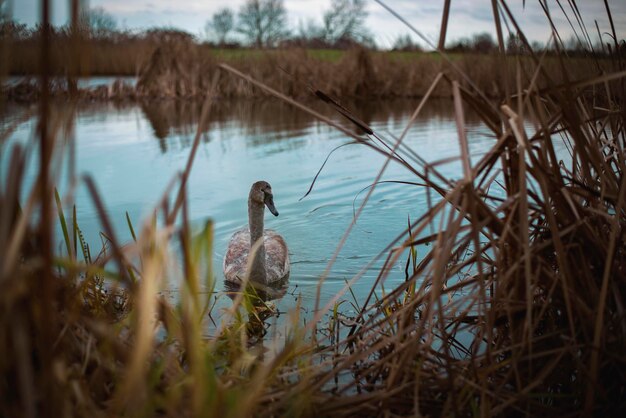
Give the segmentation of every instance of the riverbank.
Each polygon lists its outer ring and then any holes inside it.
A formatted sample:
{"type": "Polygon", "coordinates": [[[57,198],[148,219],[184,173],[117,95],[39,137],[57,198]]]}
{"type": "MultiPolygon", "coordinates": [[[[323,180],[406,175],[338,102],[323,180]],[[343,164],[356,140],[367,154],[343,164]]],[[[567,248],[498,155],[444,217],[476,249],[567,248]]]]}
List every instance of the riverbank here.
{"type": "MultiPolygon", "coordinates": [[[[149,55],[145,50],[135,56],[133,64],[106,66],[104,62],[113,61],[114,52],[101,52],[110,60],[100,57],[101,63],[95,62],[92,74],[102,74],[104,69],[111,70],[110,75],[127,75],[129,71],[114,71],[118,68],[133,68],[137,81],[134,85],[118,82],[95,88],[78,88],[68,77],[60,78],[51,86],[51,95],[59,97],[72,96],[87,100],[104,100],[185,99],[205,97],[216,74],[221,73],[212,95],[228,98],[242,98],[265,97],[267,93],[242,80],[220,70],[218,65],[225,63],[289,97],[300,98],[315,97],[315,91],[319,90],[333,97],[347,99],[396,98],[423,98],[438,73],[452,79],[459,71],[467,76],[459,81],[462,87],[470,88],[468,80],[472,80],[473,87],[492,99],[507,95],[506,85],[514,85],[518,74],[528,82],[532,76],[533,59],[526,56],[510,56],[459,54],[443,57],[435,53],[403,52],[382,52],[359,49],[344,51],[292,49],[263,51],[253,50],[221,50],[182,41],[169,41],[156,44],[149,55]]],[[[597,75],[606,70],[603,66],[604,61],[581,58],[570,59],[568,76],[574,81],[597,75]]],[[[40,89],[35,78],[4,88],[4,95],[12,100],[30,102],[38,100],[40,89]]],[[[542,62],[542,70],[554,84],[566,83],[558,58],[548,56],[542,62]]],[[[452,97],[451,83],[440,83],[432,93],[432,97],[452,97]]],[[[58,67],[55,72],[68,74],[68,68],[58,67]]],[[[121,60],[133,54],[127,51],[116,59],[121,60]]],[[[124,51],[131,46],[119,47],[124,51]]],[[[538,88],[547,87],[545,83],[538,88]]]]}

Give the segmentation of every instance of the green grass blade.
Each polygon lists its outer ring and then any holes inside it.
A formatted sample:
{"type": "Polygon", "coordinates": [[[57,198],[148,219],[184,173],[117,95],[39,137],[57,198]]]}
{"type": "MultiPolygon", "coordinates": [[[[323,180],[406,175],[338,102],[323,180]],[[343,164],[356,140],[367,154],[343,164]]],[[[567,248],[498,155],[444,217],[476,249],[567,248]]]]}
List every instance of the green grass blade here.
{"type": "Polygon", "coordinates": [[[128,212],[126,210],[126,217],[127,223],[133,239],[136,243],[137,241],[136,235],[130,218],[130,217],[128,212]]]}
{"type": "Polygon", "coordinates": [[[66,247],[69,257],[72,258],[74,257],[75,253],[72,252],[72,248],[70,240],[66,220],[63,211],[61,200],[57,189],[55,188],[54,190],[57,207],[58,216],[60,221],[66,247]]]}

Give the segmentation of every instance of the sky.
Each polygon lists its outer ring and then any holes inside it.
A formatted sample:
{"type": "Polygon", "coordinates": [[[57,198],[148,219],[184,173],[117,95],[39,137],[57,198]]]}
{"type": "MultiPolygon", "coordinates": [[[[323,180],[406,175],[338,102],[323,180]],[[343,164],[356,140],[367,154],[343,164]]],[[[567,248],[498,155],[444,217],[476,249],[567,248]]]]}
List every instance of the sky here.
{"type": "MultiPolygon", "coordinates": [[[[226,6],[237,11],[246,0],[88,0],[89,7],[101,7],[115,18],[119,28],[135,30],[167,26],[179,28],[203,37],[205,24],[216,11],[226,6]]],[[[447,40],[453,40],[483,32],[495,33],[492,15],[491,0],[452,0],[447,40]]],[[[438,38],[444,0],[386,0],[385,2],[436,44],[438,38]]],[[[366,6],[368,13],[366,24],[380,48],[390,47],[398,36],[412,34],[408,28],[373,0],[368,0],[366,6]]],[[[537,0],[509,0],[508,4],[526,35],[532,40],[545,43],[550,36],[549,24],[537,0]]],[[[292,31],[309,21],[321,24],[323,12],[329,8],[331,0],[284,0],[292,31]]],[[[603,0],[578,0],[577,4],[589,31],[594,36],[593,41],[598,39],[594,21],[598,21],[601,33],[611,32],[603,0]]],[[[39,0],[8,0],[15,20],[31,25],[37,23],[40,15],[39,0]]],[[[626,0],[609,0],[618,38],[626,39],[626,0]]],[[[567,18],[555,0],[547,0],[550,11],[561,36],[567,39],[572,33],[567,18]]],[[[68,21],[69,0],[51,0],[53,24],[64,25],[68,21]]],[[[577,24],[567,0],[562,0],[565,11],[573,24],[577,24]]],[[[611,40],[608,36],[603,35],[605,43],[611,40]]],[[[411,35],[417,41],[418,37],[411,35]]]]}

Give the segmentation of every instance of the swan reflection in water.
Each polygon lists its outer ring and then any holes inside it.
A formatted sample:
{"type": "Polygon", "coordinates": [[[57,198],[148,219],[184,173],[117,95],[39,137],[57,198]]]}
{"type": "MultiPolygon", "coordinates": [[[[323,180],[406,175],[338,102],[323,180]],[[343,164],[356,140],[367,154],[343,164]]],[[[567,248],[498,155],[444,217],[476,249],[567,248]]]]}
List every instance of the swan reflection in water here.
{"type": "Polygon", "coordinates": [[[263,341],[263,337],[267,334],[270,325],[266,320],[270,317],[280,315],[276,307],[273,302],[282,298],[286,293],[288,289],[288,281],[284,280],[267,286],[258,284],[250,281],[244,289],[242,289],[242,282],[237,282],[225,281],[225,293],[234,301],[241,296],[245,299],[243,303],[248,312],[248,319],[246,325],[250,345],[255,345],[263,341]]]}

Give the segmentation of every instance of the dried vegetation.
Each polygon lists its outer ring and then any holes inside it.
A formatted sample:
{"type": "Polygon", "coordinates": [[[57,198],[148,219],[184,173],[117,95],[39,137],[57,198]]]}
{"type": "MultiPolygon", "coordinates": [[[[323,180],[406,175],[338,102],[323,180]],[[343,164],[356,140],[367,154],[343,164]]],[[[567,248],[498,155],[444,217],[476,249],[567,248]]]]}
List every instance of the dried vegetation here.
{"type": "MultiPolygon", "coordinates": [[[[315,50],[293,49],[260,51],[244,50],[229,54],[223,54],[205,45],[199,45],[186,37],[162,36],[149,39],[137,44],[94,45],[92,55],[99,58],[87,65],[84,58],[75,65],[81,69],[78,74],[88,74],[91,68],[98,74],[120,74],[115,68],[133,66],[133,71],[120,73],[138,77],[136,86],[119,84],[95,89],[84,88],[79,91],[79,98],[91,100],[203,99],[212,79],[219,70],[219,63],[225,63],[255,78],[293,98],[304,99],[310,96],[310,90],[320,89],[330,95],[344,99],[362,99],[412,97],[424,97],[437,73],[455,74],[453,66],[459,69],[489,98],[499,98],[507,94],[506,86],[514,84],[518,66],[522,66],[524,71],[532,72],[535,64],[531,56],[511,57],[505,60],[497,54],[455,54],[448,62],[434,53],[392,52],[379,52],[358,48],[341,52],[336,59],[326,59],[315,50]],[[133,63],[116,63],[133,58],[133,63]],[[118,56],[117,52],[129,50],[118,56]]],[[[71,56],[66,39],[64,48],[53,49],[51,54],[58,62],[50,65],[61,78],[56,78],[49,92],[54,96],[68,97],[72,87],[63,75],[72,73],[70,66],[71,56]]],[[[238,78],[224,78],[213,93],[227,98],[267,97],[265,92],[238,78]]],[[[576,80],[587,78],[601,71],[611,71],[611,61],[606,56],[598,57],[591,68],[588,64],[588,59],[577,56],[569,60],[569,76],[576,80]]],[[[26,79],[21,83],[6,89],[5,94],[13,100],[32,102],[38,100],[41,90],[37,79],[26,79]]],[[[557,56],[550,52],[542,64],[543,71],[555,83],[565,83],[557,56]]],[[[449,83],[441,83],[431,95],[438,97],[452,97],[452,90],[449,83]]],[[[26,59],[16,45],[12,55],[20,56],[19,62],[26,59]]],[[[33,45],[24,45],[23,49],[31,54],[37,51],[33,45]]],[[[537,88],[549,87],[542,78],[537,81],[537,88]]],[[[460,80],[462,86],[469,87],[465,80],[460,80]]]]}

